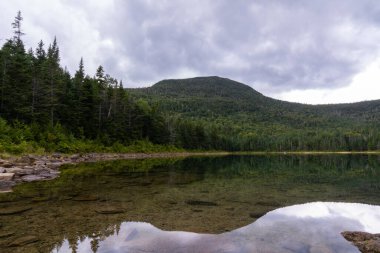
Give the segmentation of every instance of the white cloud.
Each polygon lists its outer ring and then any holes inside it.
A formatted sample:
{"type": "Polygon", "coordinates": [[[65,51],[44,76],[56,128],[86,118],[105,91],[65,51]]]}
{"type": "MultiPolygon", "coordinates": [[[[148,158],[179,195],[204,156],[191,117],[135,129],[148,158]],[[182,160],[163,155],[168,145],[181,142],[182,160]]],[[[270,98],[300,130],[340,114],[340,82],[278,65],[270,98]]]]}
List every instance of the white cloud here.
{"type": "Polygon", "coordinates": [[[367,100],[373,100],[380,99],[380,58],[374,62],[370,64],[361,72],[353,77],[352,82],[348,86],[340,88],[334,89],[334,87],[323,89],[292,90],[276,94],[272,94],[272,96],[278,99],[295,102],[314,104],[342,103],[357,102],[367,100]]]}

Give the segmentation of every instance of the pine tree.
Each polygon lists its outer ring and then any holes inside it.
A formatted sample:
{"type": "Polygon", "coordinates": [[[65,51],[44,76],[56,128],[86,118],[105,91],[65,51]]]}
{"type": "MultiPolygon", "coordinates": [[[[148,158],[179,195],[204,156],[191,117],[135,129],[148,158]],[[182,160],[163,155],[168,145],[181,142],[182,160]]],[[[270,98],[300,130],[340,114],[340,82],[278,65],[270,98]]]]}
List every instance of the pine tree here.
{"type": "Polygon", "coordinates": [[[98,128],[98,134],[100,134],[102,126],[103,116],[103,112],[105,107],[106,93],[106,82],[104,74],[104,70],[102,66],[98,66],[95,77],[96,82],[97,86],[96,89],[97,93],[98,113],[98,118],[97,122],[98,128]]]}
{"type": "Polygon", "coordinates": [[[30,117],[31,79],[31,61],[30,56],[25,51],[24,45],[21,37],[23,34],[21,30],[21,25],[22,17],[19,11],[12,26],[15,34],[13,40],[8,40],[4,45],[2,50],[5,54],[6,63],[4,64],[3,69],[2,98],[2,115],[8,119],[15,119],[29,121],[30,117]]]}
{"type": "Polygon", "coordinates": [[[81,125],[81,115],[83,115],[83,111],[84,111],[82,103],[83,103],[82,95],[83,93],[83,85],[85,74],[84,67],[83,58],[81,58],[79,64],[78,70],[76,72],[72,81],[73,82],[72,93],[73,99],[73,103],[71,108],[71,112],[72,126],[75,129],[76,135],[82,137],[83,135],[83,128],[81,125]]]}
{"type": "Polygon", "coordinates": [[[59,50],[56,39],[55,37],[53,43],[49,48],[47,53],[48,75],[48,90],[49,96],[48,94],[49,99],[48,106],[49,110],[50,126],[53,126],[55,121],[54,116],[55,118],[55,111],[57,106],[59,93],[61,91],[60,78],[61,71],[59,61],[60,63],[59,50]]]}
{"type": "Polygon", "coordinates": [[[13,24],[12,22],[12,26],[14,30],[14,36],[13,40],[19,45],[20,44],[22,44],[21,36],[25,35],[26,34],[22,32],[21,27],[21,23],[23,19],[21,13],[21,11],[18,11],[17,16],[15,18],[13,24]]]}
{"type": "Polygon", "coordinates": [[[44,111],[46,104],[44,104],[44,99],[46,99],[46,95],[44,89],[44,84],[46,77],[47,58],[45,50],[43,41],[41,40],[38,44],[36,51],[35,56],[33,67],[32,94],[32,104],[31,108],[32,116],[32,121],[39,123],[47,122],[46,118],[49,116],[44,117],[44,111]]]}

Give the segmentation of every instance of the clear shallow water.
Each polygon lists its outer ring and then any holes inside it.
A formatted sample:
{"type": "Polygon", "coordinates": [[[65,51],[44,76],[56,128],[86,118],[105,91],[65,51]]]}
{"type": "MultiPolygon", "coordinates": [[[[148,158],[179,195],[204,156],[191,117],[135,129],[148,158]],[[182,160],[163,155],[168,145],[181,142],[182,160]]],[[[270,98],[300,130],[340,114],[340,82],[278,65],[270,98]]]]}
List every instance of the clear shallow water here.
{"type": "MultiPolygon", "coordinates": [[[[239,237],[238,230],[252,223],[267,212],[282,207],[316,201],[333,201],[354,202],[380,205],[380,156],[232,156],[227,157],[191,158],[182,160],[174,159],[155,159],[135,161],[119,161],[80,165],[64,168],[60,178],[53,181],[26,184],[16,187],[13,193],[0,195],[0,210],[20,211],[26,207],[31,208],[16,214],[0,215],[0,244],[1,252],[50,252],[68,245],[72,249],[81,247],[79,241],[88,241],[94,250],[99,249],[100,242],[123,228],[125,222],[134,221],[147,222],[160,229],[168,231],[184,231],[200,233],[218,234],[230,232],[239,237]],[[13,242],[27,235],[34,235],[38,241],[17,247],[7,247],[13,242]]],[[[297,249],[289,252],[308,252],[297,249]]]]}

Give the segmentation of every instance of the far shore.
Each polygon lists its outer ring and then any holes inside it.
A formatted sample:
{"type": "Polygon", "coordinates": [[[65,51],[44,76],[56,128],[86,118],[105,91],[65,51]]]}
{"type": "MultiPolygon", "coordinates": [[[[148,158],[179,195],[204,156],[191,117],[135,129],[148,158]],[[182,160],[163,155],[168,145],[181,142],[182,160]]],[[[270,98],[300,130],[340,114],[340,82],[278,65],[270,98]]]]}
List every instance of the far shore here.
{"type": "Polygon", "coordinates": [[[102,158],[108,158],[113,157],[123,159],[135,159],[158,158],[163,158],[197,156],[214,156],[237,155],[325,155],[333,154],[350,155],[354,154],[371,155],[380,155],[380,149],[375,151],[194,151],[162,152],[130,152],[126,153],[104,152],[96,152],[68,153],[51,152],[41,153],[25,153],[21,154],[1,153],[0,151],[0,159],[11,160],[26,156],[53,156],[58,154],[63,157],[77,156],[77,155],[85,157],[92,156],[98,156],[102,158]]]}

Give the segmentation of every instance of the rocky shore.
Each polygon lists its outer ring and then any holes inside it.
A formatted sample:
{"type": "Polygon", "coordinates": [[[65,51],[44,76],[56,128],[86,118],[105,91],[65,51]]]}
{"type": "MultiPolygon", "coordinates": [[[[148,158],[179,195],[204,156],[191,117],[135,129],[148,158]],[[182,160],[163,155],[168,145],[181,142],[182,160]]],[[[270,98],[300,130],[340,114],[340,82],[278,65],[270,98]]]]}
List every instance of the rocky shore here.
{"type": "MultiPolygon", "coordinates": [[[[184,157],[198,155],[210,155],[213,153],[190,153],[183,152],[179,153],[154,153],[150,154],[140,153],[124,153],[118,154],[100,153],[78,154],[71,155],[59,154],[58,153],[50,155],[29,155],[18,157],[11,157],[7,159],[0,159],[0,192],[8,192],[12,190],[12,187],[19,183],[46,180],[50,180],[58,177],[60,173],[59,168],[65,164],[75,164],[85,162],[93,162],[110,160],[127,159],[163,158],[170,157],[184,157]]],[[[214,155],[222,155],[225,153],[216,153],[214,155]]]]}
{"type": "Polygon", "coordinates": [[[372,234],[364,232],[356,232],[348,231],[342,233],[343,237],[347,240],[351,242],[363,253],[380,253],[380,234],[372,234]]]}

